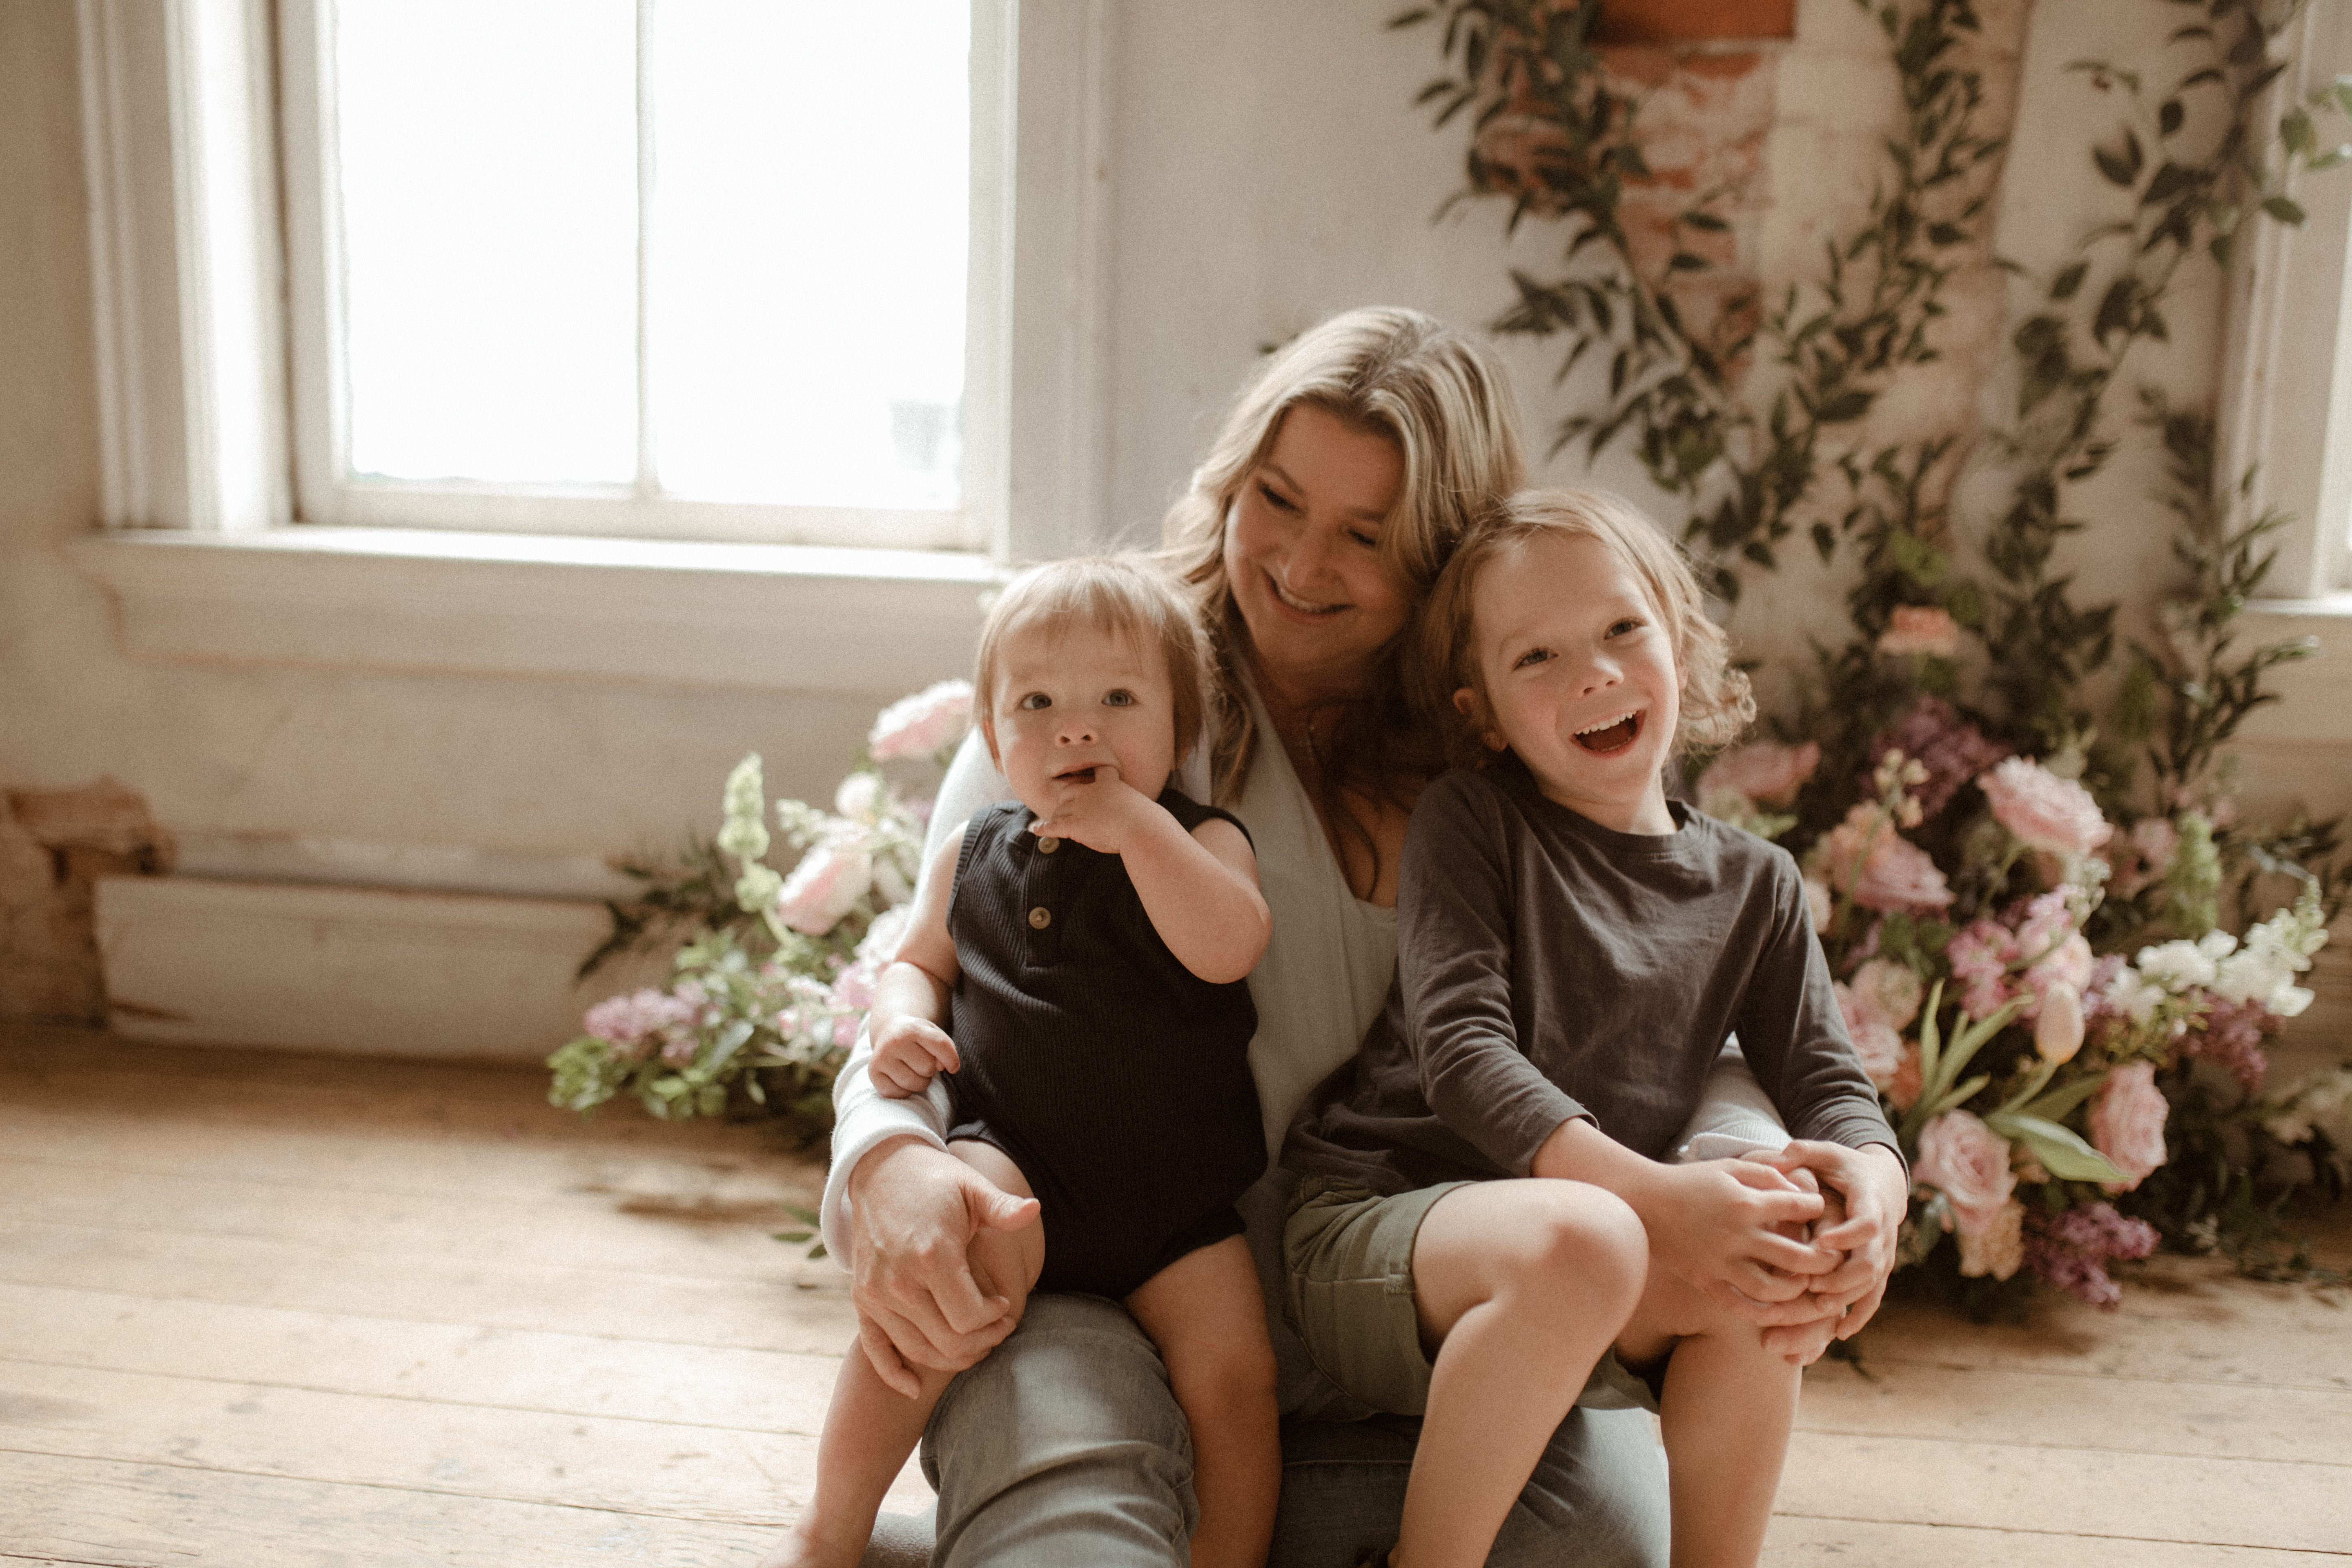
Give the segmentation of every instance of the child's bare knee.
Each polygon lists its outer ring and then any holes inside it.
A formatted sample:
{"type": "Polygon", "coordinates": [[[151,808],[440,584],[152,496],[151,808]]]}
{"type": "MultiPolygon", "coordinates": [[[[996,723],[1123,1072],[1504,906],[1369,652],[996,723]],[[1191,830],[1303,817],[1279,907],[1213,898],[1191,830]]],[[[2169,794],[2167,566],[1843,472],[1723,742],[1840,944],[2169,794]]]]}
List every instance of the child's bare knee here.
{"type": "Polygon", "coordinates": [[[1529,1272],[1541,1277],[1545,1289],[1570,1289],[1596,1306],[1620,1300],[1629,1313],[1642,1295],[1648,1267],[1648,1237],[1639,1217],[1622,1199],[1596,1186],[1566,1186],[1546,1205],[1541,1220],[1528,1237],[1529,1272]]]}

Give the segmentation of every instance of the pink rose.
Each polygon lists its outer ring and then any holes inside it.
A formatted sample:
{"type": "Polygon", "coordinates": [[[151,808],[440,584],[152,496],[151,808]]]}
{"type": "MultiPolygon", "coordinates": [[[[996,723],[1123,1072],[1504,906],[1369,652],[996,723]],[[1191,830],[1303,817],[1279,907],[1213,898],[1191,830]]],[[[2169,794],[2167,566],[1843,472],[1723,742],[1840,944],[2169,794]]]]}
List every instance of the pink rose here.
{"type": "Polygon", "coordinates": [[[951,679],[939,682],[881,710],[867,738],[869,752],[877,761],[929,757],[960,741],[970,721],[974,691],[968,680],[951,679]]]}
{"type": "Polygon", "coordinates": [[[1937,1116],[1922,1130],[1914,1181],[1941,1190],[1950,1205],[1954,1223],[1964,1231],[1981,1231],[1993,1224],[2000,1208],[2011,1200],[2017,1181],[2010,1167],[2010,1144],[1970,1112],[1956,1110],[1937,1116]]]}
{"type": "Polygon", "coordinates": [[[1942,874],[1927,853],[1900,837],[1874,805],[1859,804],[1822,839],[1827,869],[1833,884],[1862,906],[1883,912],[1932,913],[1950,905],[1954,897],[1942,874]]]}
{"type": "Polygon", "coordinates": [[[1761,741],[1734,749],[1717,758],[1699,777],[1696,788],[1702,802],[1715,795],[1733,793],[1762,805],[1785,805],[1816,770],[1820,758],[1819,743],[1809,741],[1794,746],[1761,741]]]}
{"type": "Polygon", "coordinates": [[[1949,658],[1958,651],[1959,629],[1949,614],[1939,607],[1904,605],[1894,608],[1890,626],[1877,642],[1878,652],[1890,655],[1920,654],[1949,658]]]}
{"type": "Polygon", "coordinates": [[[2154,1083],[2154,1065],[2140,1059],[2117,1068],[2093,1098],[2089,1118],[2092,1144],[2128,1178],[2122,1183],[2104,1184],[2110,1192],[2128,1191],[2167,1161],[2168,1153],[2164,1134],[2169,1104],[2154,1083]]]}
{"type": "Polygon", "coordinates": [[[1917,1015],[1923,1000],[1924,988],[1916,973],[1906,963],[1874,957],[1860,966],[1849,984],[1872,1016],[1899,1030],[1908,1026],[1917,1015]]]}
{"type": "Polygon", "coordinates": [[[1890,1024],[1879,1010],[1874,994],[1866,994],[1844,983],[1833,983],[1832,988],[1859,1063],[1875,1085],[1883,1089],[1891,1081],[1900,1064],[1904,1044],[1895,1026],[1890,1024]]]}
{"type": "Polygon", "coordinates": [[[1964,1223],[1959,1228],[1960,1271],[1964,1277],[1990,1277],[2003,1281],[2014,1275],[2024,1261],[2023,1205],[2013,1197],[2000,1207],[1984,1225],[1973,1227],[1964,1223]]]}
{"type": "Polygon", "coordinates": [[[778,916],[786,926],[809,935],[823,936],[840,921],[873,885],[872,862],[869,853],[860,845],[851,842],[819,843],[807,851],[784,882],[778,895],[778,916]]]}
{"type": "Polygon", "coordinates": [[[1896,1068],[1884,1089],[1890,1102],[1898,1112],[1906,1112],[1916,1101],[1923,1088],[1921,1048],[1916,1041],[1906,1040],[1902,1043],[1900,1060],[1896,1068]]]}
{"type": "Polygon", "coordinates": [[[1832,896],[1826,883],[1818,877],[1809,875],[1803,879],[1809,915],[1813,931],[1818,935],[1827,931],[1833,914],[1832,896]]]}
{"type": "Polygon", "coordinates": [[[2018,838],[2031,847],[2075,857],[2086,856],[2107,842],[2113,833],[2088,791],[2074,781],[2063,779],[2027,759],[2011,757],[1976,780],[1990,800],[1994,816],[2018,838]]]}

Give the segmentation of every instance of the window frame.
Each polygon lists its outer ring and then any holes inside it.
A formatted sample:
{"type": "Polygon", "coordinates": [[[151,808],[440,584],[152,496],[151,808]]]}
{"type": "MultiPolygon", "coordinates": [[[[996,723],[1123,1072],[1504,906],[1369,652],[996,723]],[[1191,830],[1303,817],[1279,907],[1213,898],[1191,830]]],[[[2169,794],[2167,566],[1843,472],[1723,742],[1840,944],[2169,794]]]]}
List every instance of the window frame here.
{"type": "MultiPolygon", "coordinates": [[[[2276,536],[2277,555],[2256,609],[2272,614],[2352,615],[2352,171],[2330,171],[2296,180],[2292,194],[2306,213],[2301,226],[2258,220],[2243,226],[2230,281],[2227,338],[2218,394],[2224,479],[2251,474],[2251,517],[2284,512],[2291,521],[2276,536]]],[[[2352,69],[2352,7],[2307,6],[2284,38],[2286,65],[2257,121],[2273,124],[2297,101],[2352,69]]]]}
{"type": "MultiPolygon", "coordinates": [[[[342,524],[587,534],[587,528],[530,518],[530,499],[460,496],[442,519],[387,498],[362,515],[297,521],[291,477],[300,455],[289,416],[292,400],[320,395],[289,373],[289,294],[306,287],[283,259],[290,203],[280,196],[279,37],[304,0],[78,0],[103,462],[100,528],[226,535],[342,524]]],[[[964,507],[975,552],[998,563],[1058,555],[1104,536],[1108,208],[1103,176],[1111,0],[973,0],[972,277],[966,374],[964,507]]],[[[723,522],[707,503],[673,502],[695,513],[684,531],[738,540],[762,532],[756,516],[723,522]]],[[[859,544],[888,544],[895,523],[884,513],[880,535],[859,544]]],[[[646,537],[629,524],[593,531],[646,537]]]]}
{"type": "MultiPolygon", "coordinates": [[[[628,484],[421,481],[357,477],[349,460],[348,380],[344,368],[343,230],[337,192],[332,58],[335,0],[278,0],[279,143],[286,234],[289,345],[294,396],[289,413],[295,518],[301,522],[336,526],[417,528],[971,552],[988,543],[986,509],[815,506],[698,500],[665,494],[647,483],[646,367],[638,365],[638,479],[628,484]]],[[[971,98],[972,197],[979,201],[1002,182],[1001,157],[983,158],[1002,146],[1004,104],[1001,92],[975,90],[971,98]]],[[[990,302],[1001,254],[974,247],[967,271],[966,366],[1002,331],[990,302]]],[[[977,89],[1006,80],[995,54],[1007,45],[1002,29],[984,26],[988,5],[973,5],[971,79],[977,89]]],[[[639,205],[643,216],[649,139],[640,130],[639,205]]],[[[636,0],[641,58],[647,0],[636,0]]],[[[640,238],[638,302],[643,310],[645,246],[640,238]]]]}

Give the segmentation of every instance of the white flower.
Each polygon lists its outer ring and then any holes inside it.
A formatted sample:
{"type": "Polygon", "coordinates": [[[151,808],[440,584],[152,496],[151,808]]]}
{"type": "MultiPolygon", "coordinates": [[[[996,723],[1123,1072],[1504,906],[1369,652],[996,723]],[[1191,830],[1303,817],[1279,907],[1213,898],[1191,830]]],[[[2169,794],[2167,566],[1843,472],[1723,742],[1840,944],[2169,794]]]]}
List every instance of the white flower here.
{"type": "MultiPolygon", "coordinates": [[[[2193,988],[2210,987],[2216,976],[2216,961],[2220,954],[2209,953],[2201,943],[2179,940],[2141,949],[2133,962],[2142,978],[2151,984],[2174,994],[2193,988]]],[[[2209,934],[2222,936],[2234,946],[2234,941],[2221,931],[2209,934]]]]}
{"type": "Polygon", "coordinates": [[[973,695],[971,682],[961,679],[944,680],[888,706],[878,714],[868,738],[869,752],[877,761],[930,756],[959,741],[970,722],[973,695]]]}
{"type": "Polygon", "coordinates": [[[859,771],[849,773],[838,786],[835,799],[835,810],[843,816],[869,824],[877,821],[884,798],[883,784],[879,776],[874,773],[859,771]]]}
{"type": "Polygon", "coordinates": [[[2149,983],[2135,969],[2127,965],[2119,969],[2109,981],[2103,994],[2107,1007],[2126,1013],[2136,1025],[2146,1025],[2167,998],[2168,993],[2161,985],[2149,983]]]}
{"type": "Polygon", "coordinates": [[[862,844],[852,841],[822,842],[807,851],[784,882],[778,897],[778,915],[785,925],[809,935],[820,937],[830,931],[872,887],[872,858],[862,844]]]}

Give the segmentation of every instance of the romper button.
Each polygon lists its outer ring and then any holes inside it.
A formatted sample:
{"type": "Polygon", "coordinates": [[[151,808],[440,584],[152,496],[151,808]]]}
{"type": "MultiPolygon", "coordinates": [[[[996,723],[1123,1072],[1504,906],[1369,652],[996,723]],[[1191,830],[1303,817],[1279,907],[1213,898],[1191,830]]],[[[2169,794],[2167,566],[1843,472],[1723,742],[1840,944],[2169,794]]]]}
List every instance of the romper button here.
{"type": "Polygon", "coordinates": [[[1049,854],[1055,852],[1061,846],[1061,841],[1058,837],[1045,837],[1038,839],[1037,846],[1040,852],[1049,854]]]}
{"type": "Polygon", "coordinates": [[[1028,922],[1034,929],[1044,930],[1051,921],[1051,912],[1047,908],[1041,906],[1031,910],[1028,914],[1028,922]]]}

